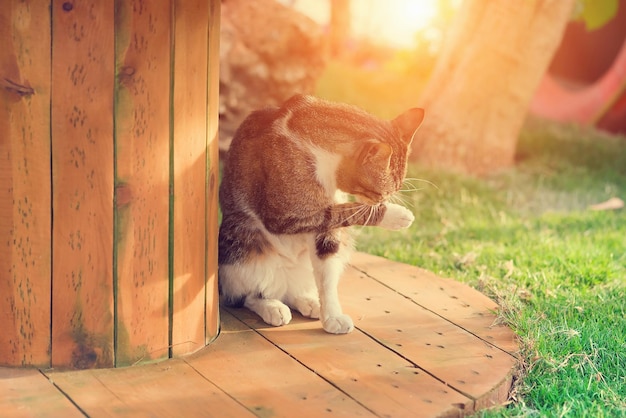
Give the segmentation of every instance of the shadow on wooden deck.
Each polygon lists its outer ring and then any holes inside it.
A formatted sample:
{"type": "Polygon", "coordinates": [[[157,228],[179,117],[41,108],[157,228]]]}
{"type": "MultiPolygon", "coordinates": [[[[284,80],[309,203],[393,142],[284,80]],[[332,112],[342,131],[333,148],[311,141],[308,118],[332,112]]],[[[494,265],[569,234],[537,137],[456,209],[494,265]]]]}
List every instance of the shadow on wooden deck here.
{"type": "Polygon", "coordinates": [[[461,416],[504,403],[507,399],[517,365],[518,346],[514,333],[496,321],[497,304],[465,285],[414,267],[357,252],[342,280],[340,290],[344,310],[353,317],[356,329],[349,335],[331,335],[324,332],[319,321],[307,319],[295,314],[291,324],[276,328],[267,325],[247,310],[221,310],[221,335],[217,341],[194,355],[153,364],[125,368],[74,371],[34,370],[0,368],[0,410],[3,416],[90,416],[227,417],[256,416],[265,417],[376,416],[380,417],[461,416]]]}

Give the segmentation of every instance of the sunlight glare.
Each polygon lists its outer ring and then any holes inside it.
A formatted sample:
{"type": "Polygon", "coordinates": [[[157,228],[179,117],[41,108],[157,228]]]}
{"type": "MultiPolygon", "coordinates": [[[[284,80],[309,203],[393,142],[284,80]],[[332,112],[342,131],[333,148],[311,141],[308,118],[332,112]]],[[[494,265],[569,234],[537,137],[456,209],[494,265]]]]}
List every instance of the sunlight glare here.
{"type": "Polygon", "coordinates": [[[353,33],[357,36],[364,36],[378,43],[383,43],[398,47],[411,47],[414,42],[416,32],[428,26],[437,14],[437,0],[360,0],[351,2],[353,17],[353,33]]]}
{"type": "MultiPolygon", "coordinates": [[[[380,44],[388,44],[394,47],[409,48],[413,46],[417,32],[428,27],[437,17],[439,0],[352,0],[350,4],[351,22],[351,33],[357,38],[364,37],[380,44]]],[[[307,15],[320,24],[325,25],[329,23],[330,9],[330,0],[279,0],[288,4],[307,15]]]]}
{"type": "Polygon", "coordinates": [[[437,12],[436,0],[427,1],[401,0],[397,8],[400,10],[403,15],[405,20],[408,21],[413,29],[420,29],[428,25],[435,16],[437,12]]]}

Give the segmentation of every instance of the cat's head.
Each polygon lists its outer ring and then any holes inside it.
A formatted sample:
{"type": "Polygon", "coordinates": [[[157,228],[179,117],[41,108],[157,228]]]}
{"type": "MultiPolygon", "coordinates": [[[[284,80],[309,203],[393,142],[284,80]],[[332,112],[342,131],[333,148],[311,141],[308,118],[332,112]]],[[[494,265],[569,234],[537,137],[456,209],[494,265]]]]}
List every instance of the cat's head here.
{"type": "Polygon", "coordinates": [[[405,112],[391,121],[378,120],[378,129],[372,129],[372,138],[355,142],[353,153],[342,161],[337,174],[338,186],[343,191],[355,196],[359,201],[369,204],[376,204],[384,202],[401,189],[406,174],[407,162],[411,147],[412,140],[424,117],[424,109],[414,108],[405,112]]]}
{"type": "Polygon", "coordinates": [[[301,138],[342,157],[336,172],[336,185],[338,189],[354,196],[360,201],[372,205],[384,202],[401,188],[406,173],[407,161],[413,137],[424,117],[424,110],[419,108],[410,109],[392,120],[384,120],[374,116],[357,107],[345,104],[326,101],[312,96],[295,95],[281,107],[278,127],[288,135],[301,138]]]}

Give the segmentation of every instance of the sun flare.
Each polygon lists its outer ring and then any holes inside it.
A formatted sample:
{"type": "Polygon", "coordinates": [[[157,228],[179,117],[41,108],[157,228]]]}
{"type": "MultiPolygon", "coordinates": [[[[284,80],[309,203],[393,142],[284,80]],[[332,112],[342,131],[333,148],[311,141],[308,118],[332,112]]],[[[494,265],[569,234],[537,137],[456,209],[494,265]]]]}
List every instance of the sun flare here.
{"type": "Polygon", "coordinates": [[[357,36],[365,36],[375,41],[399,47],[407,47],[412,45],[417,31],[426,27],[430,24],[437,13],[437,0],[360,0],[351,2],[353,17],[353,33],[357,36]]]}
{"type": "MultiPolygon", "coordinates": [[[[389,20],[384,23],[389,26],[389,29],[398,33],[399,37],[403,37],[429,25],[437,13],[437,0],[422,0],[418,1],[412,0],[391,0],[383,3],[382,7],[388,11],[389,20]]],[[[379,4],[382,3],[378,1],[375,3],[379,4]]]]}
{"type": "MultiPolygon", "coordinates": [[[[437,16],[439,0],[354,0],[350,2],[351,24],[352,36],[368,38],[378,43],[399,47],[411,47],[414,42],[416,32],[429,26],[437,16]]],[[[328,24],[330,12],[330,1],[312,0],[294,0],[291,5],[323,25],[328,24]]]]}

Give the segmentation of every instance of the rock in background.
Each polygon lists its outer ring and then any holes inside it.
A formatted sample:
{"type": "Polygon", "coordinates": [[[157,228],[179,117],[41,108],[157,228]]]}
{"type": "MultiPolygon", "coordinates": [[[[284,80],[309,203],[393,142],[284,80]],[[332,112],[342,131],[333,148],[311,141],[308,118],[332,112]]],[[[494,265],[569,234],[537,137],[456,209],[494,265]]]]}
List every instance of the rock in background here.
{"type": "Polygon", "coordinates": [[[321,27],[309,18],[273,0],[222,0],[221,9],[220,84],[220,151],[227,150],[235,130],[251,111],[266,107],[279,105],[295,93],[313,93],[317,80],[324,68],[326,41],[321,27]]]}

